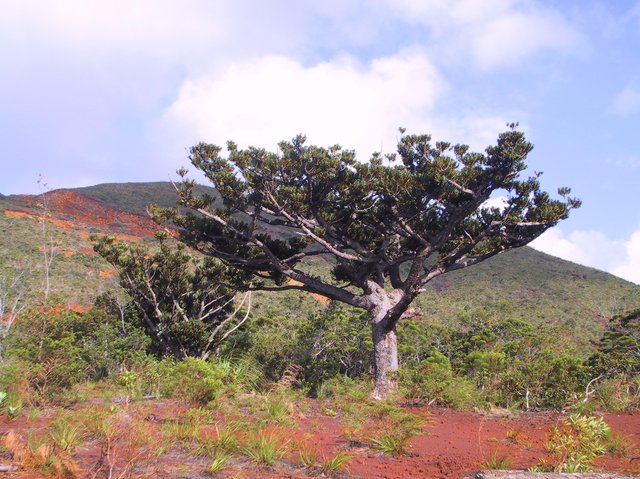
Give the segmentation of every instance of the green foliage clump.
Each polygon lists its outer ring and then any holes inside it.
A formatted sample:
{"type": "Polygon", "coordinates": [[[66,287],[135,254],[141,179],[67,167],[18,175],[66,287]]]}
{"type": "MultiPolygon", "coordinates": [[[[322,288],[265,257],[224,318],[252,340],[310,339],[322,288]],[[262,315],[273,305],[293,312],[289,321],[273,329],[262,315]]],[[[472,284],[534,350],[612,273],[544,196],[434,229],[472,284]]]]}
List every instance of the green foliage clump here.
{"type": "Polygon", "coordinates": [[[144,245],[119,242],[113,236],[93,237],[95,251],[117,269],[121,285],[129,295],[143,320],[142,324],[154,342],[157,350],[161,356],[172,356],[176,358],[195,357],[206,359],[226,337],[225,333],[234,325],[233,300],[235,292],[229,285],[239,277],[232,278],[227,268],[220,262],[212,258],[198,258],[187,251],[185,245],[180,243],[174,247],[168,243],[166,234],[157,234],[158,248],[152,252],[144,245]]]}
{"type": "Polygon", "coordinates": [[[12,420],[19,416],[22,409],[22,403],[19,397],[14,394],[11,395],[4,391],[0,391],[0,414],[4,414],[8,420],[12,420]]]}
{"type": "Polygon", "coordinates": [[[614,316],[599,342],[597,352],[590,357],[587,362],[593,377],[601,380],[596,389],[597,393],[596,398],[600,406],[609,410],[620,410],[640,407],[640,309],[636,309],[626,313],[614,316]]]}
{"type": "Polygon", "coordinates": [[[253,321],[249,327],[250,333],[245,351],[261,368],[266,378],[272,381],[278,381],[289,365],[298,365],[301,369],[301,374],[298,379],[299,385],[309,389],[315,394],[322,383],[338,375],[356,378],[368,373],[371,367],[371,356],[369,351],[372,341],[365,313],[360,310],[344,307],[336,303],[331,303],[328,307],[324,307],[315,312],[293,318],[262,316],[253,321]]]}
{"type": "Polygon", "coordinates": [[[438,351],[434,350],[431,355],[416,368],[401,370],[400,383],[405,394],[411,397],[433,401],[441,405],[461,409],[468,409],[481,404],[481,395],[473,383],[465,378],[454,374],[449,359],[438,351]]]}
{"type": "Polygon", "coordinates": [[[35,394],[37,400],[47,400],[58,396],[75,384],[103,379],[117,372],[122,363],[132,355],[145,350],[148,344],[148,339],[140,330],[132,328],[125,331],[121,328],[119,320],[101,308],[93,308],[83,313],[78,312],[62,307],[44,307],[25,311],[14,325],[5,341],[5,360],[0,366],[1,372],[0,376],[11,382],[16,375],[26,379],[5,386],[14,389],[21,388],[24,394],[28,388],[35,394]]]}
{"type": "Polygon", "coordinates": [[[454,407],[471,407],[489,403],[506,407],[520,407],[532,409],[549,408],[560,408],[575,401],[584,389],[589,377],[589,371],[578,353],[555,328],[535,328],[525,321],[508,316],[502,317],[499,310],[476,309],[463,310],[460,315],[460,326],[438,325],[434,328],[422,321],[413,321],[399,328],[399,334],[406,339],[401,354],[405,357],[401,380],[407,394],[454,407]]]}
{"type": "Polygon", "coordinates": [[[223,385],[224,372],[213,363],[193,358],[185,358],[177,363],[167,370],[162,387],[162,392],[166,395],[182,398],[192,402],[205,405],[216,398],[221,393],[223,385]]]}
{"type": "Polygon", "coordinates": [[[610,435],[610,428],[602,418],[582,415],[578,413],[573,413],[559,426],[554,426],[547,444],[547,448],[553,455],[555,459],[555,465],[542,464],[533,468],[535,471],[552,470],[556,472],[585,472],[591,470],[593,461],[598,457],[606,453],[607,449],[607,439],[610,435]]]}

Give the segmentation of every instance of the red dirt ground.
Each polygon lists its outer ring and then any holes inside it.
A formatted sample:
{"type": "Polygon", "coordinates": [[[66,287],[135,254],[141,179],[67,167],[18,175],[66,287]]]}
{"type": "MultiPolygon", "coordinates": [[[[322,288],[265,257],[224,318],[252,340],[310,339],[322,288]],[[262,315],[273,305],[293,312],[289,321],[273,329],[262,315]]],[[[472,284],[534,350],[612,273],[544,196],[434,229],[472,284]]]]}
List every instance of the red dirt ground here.
{"type": "MultiPolygon", "coordinates": [[[[289,443],[289,451],[276,467],[258,467],[245,458],[235,458],[217,474],[211,475],[207,469],[209,462],[194,455],[194,445],[186,446],[173,436],[168,436],[162,425],[183,417],[190,405],[176,400],[157,400],[115,405],[94,400],[71,408],[71,412],[83,414],[87,421],[104,413],[111,414],[117,431],[110,456],[105,455],[105,445],[94,436],[86,439],[73,455],[74,461],[81,469],[75,477],[188,478],[297,478],[324,477],[319,470],[309,470],[300,466],[293,445],[303,443],[317,448],[319,463],[341,451],[346,451],[352,456],[345,470],[334,474],[340,478],[386,479],[399,478],[461,478],[475,471],[486,469],[486,462],[493,454],[510,459],[509,469],[526,469],[546,457],[545,446],[550,427],[567,416],[559,413],[523,413],[516,417],[504,417],[433,408],[406,408],[412,412],[428,419],[422,434],[412,439],[408,454],[397,457],[387,456],[372,450],[367,443],[351,442],[344,437],[341,415],[333,417],[322,414],[321,403],[313,401],[304,413],[298,411],[291,414],[296,423],[289,426],[268,426],[266,430],[276,433],[289,443]],[[113,467],[110,475],[105,465],[110,459],[113,467]]],[[[632,451],[623,458],[605,456],[596,461],[596,469],[640,474],[640,411],[628,413],[606,413],[602,415],[614,432],[624,435],[632,451]]],[[[36,419],[30,419],[25,415],[13,421],[0,420],[0,434],[5,435],[12,430],[22,436],[45,431],[51,416],[70,413],[59,409],[36,419]]],[[[34,479],[48,477],[32,469],[0,474],[1,478],[34,479]]],[[[216,425],[211,423],[201,427],[200,437],[216,437],[216,425]]],[[[0,464],[12,463],[10,451],[0,454],[0,464]]],[[[220,413],[213,413],[215,423],[222,424],[226,421],[220,413]]]]}
{"type": "MultiPolygon", "coordinates": [[[[49,210],[47,220],[53,224],[64,229],[87,230],[93,228],[103,231],[108,231],[131,241],[152,237],[161,228],[149,217],[135,214],[112,208],[96,200],[70,190],[61,189],[47,193],[48,205],[49,210]]],[[[38,197],[22,195],[17,197],[16,202],[24,206],[25,210],[6,210],[4,214],[9,217],[16,218],[28,217],[35,219],[39,219],[37,207],[38,197]]]]}

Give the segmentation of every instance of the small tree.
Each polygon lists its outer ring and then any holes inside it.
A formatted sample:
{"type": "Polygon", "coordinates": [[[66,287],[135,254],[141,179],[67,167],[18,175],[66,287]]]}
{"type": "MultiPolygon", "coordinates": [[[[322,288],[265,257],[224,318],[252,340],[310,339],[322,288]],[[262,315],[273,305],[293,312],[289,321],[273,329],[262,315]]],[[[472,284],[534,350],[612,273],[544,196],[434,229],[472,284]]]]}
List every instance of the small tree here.
{"type": "Polygon", "coordinates": [[[184,243],[172,248],[166,241],[166,234],[158,234],[159,248],[152,252],[143,245],[117,242],[113,236],[93,237],[95,250],[118,270],[121,286],[126,290],[141,315],[148,333],[157,343],[161,352],[179,358],[192,357],[207,359],[231,333],[239,328],[248,319],[250,304],[250,293],[246,294],[238,307],[234,306],[235,290],[229,286],[232,278],[225,266],[214,258],[199,259],[187,252],[184,243]],[[240,318],[239,311],[248,302],[246,314],[240,318]]]}
{"type": "Polygon", "coordinates": [[[598,351],[587,360],[598,380],[607,376],[619,375],[628,380],[640,374],[640,308],[635,309],[613,317],[598,344],[598,351]]]}
{"type": "Polygon", "coordinates": [[[560,200],[554,200],[539,187],[538,174],[522,179],[526,158],[533,146],[512,126],[498,137],[497,145],[488,147],[484,153],[470,153],[467,146],[438,142],[433,144],[429,135],[402,135],[396,155],[374,155],[368,163],[357,163],[354,152],[337,146],[326,148],[305,145],[304,135],[279,144],[278,154],[257,148],[239,149],[235,143],[228,142],[228,156],[223,157],[219,146],[201,143],[190,149],[192,165],[203,171],[222,197],[224,207],[217,207],[212,196],[194,194],[195,182],[185,179],[187,170],[178,171],[183,179],[179,202],[191,210],[155,210],[158,221],[171,220],[181,231],[183,241],[209,256],[217,257],[230,266],[265,280],[252,287],[264,290],[294,289],[315,293],[369,311],[373,331],[376,385],[373,397],[382,398],[397,387],[395,373],[398,369],[396,325],[428,282],[444,273],[474,265],[506,250],[526,245],[581,204],[569,196],[569,188],[559,188],[560,200]],[[318,255],[333,258],[333,278],[323,278],[314,273],[307,259],[318,255]],[[485,203],[495,191],[507,198],[503,208],[490,207],[485,203]]]}
{"type": "Polygon", "coordinates": [[[43,289],[44,301],[47,302],[51,288],[51,269],[55,253],[55,249],[53,236],[48,227],[48,223],[51,219],[50,202],[50,190],[43,174],[39,174],[37,182],[41,190],[40,194],[37,198],[36,206],[38,211],[38,219],[40,224],[42,245],[41,246],[43,257],[43,289]]]}

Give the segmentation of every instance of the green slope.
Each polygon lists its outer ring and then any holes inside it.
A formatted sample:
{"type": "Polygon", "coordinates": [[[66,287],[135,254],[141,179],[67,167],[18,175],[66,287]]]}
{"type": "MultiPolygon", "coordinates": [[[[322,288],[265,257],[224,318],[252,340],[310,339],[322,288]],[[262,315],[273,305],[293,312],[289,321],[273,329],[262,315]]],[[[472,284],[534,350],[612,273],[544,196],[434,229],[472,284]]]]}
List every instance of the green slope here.
{"type": "MultiPolygon", "coordinates": [[[[174,207],[178,198],[174,186],[169,182],[147,182],[145,183],[108,183],[72,189],[76,192],[101,202],[113,208],[142,215],[147,215],[147,206],[152,203],[162,207],[174,207]]],[[[200,186],[195,190],[201,194],[205,193],[217,197],[216,190],[205,186],[200,186]]]]}
{"type": "MultiPolygon", "coordinates": [[[[51,295],[66,304],[89,304],[102,290],[116,288],[115,278],[109,276],[111,267],[101,258],[91,252],[92,247],[86,238],[86,231],[67,229],[47,222],[46,235],[48,245],[53,245],[54,255],[51,265],[51,295]]],[[[0,200],[0,282],[10,283],[16,276],[21,274],[20,286],[28,292],[29,300],[35,304],[42,294],[44,281],[43,248],[44,241],[40,223],[37,218],[25,216],[7,216],[6,210],[12,210],[16,205],[8,200],[0,200]]]]}
{"type": "Polygon", "coordinates": [[[429,284],[428,291],[419,298],[418,302],[426,316],[436,321],[440,320],[460,322],[467,312],[483,308],[492,311],[495,315],[516,317],[535,324],[559,325],[583,344],[600,336],[606,323],[613,315],[640,303],[640,287],[607,273],[560,259],[527,247],[523,247],[497,256],[481,264],[440,277],[429,284]]]}

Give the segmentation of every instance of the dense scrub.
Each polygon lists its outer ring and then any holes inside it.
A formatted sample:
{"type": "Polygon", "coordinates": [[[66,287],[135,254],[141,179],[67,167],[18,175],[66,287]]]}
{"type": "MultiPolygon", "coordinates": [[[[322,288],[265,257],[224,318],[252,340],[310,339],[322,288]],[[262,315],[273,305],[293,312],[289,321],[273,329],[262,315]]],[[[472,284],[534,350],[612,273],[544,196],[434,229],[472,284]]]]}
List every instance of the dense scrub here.
{"type": "MultiPolygon", "coordinates": [[[[70,399],[82,383],[104,381],[122,388],[124,394],[132,397],[178,395],[205,405],[227,390],[265,391],[283,382],[307,395],[316,396],[331,394],[337,384],[355,385],[369,381],[372,364],[369,349],[371,342],[365,314],[361,311],[332,304],[300,317],[262,315],[250,319],[223,344],[219,355],[206,362],[190,358],[178,362],[157,348],[146,332],[135,307],[121,307],[112,295],[103,295],[89,311],[79,312],[61,307],[40,307],[23,312],[3,342],[4,353],[0,366],[0,389],[21,404],[40,404],[70,399]]],[[[463,327],[435,326],[418,319],[403,322],[399,330],[402,341],[401,356],[403,367],[400,372],[401,396],[427,403],[466,409],[496,406],[525,410],[576,408],[628,409],[640,407],[640,362],[638,358],[638,315],[615,317],[595,353],[584,356],[557,327],[539,328],[514,318],[498,318],[487,310],[467,311],[459,320],[463,327]]]]}

